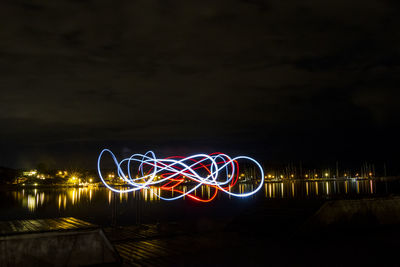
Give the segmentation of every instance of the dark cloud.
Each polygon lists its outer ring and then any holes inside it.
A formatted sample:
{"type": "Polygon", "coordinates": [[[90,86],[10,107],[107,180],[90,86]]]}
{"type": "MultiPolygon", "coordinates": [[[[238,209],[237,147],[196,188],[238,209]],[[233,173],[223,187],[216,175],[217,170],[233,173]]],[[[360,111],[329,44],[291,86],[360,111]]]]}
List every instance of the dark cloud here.
{"type": "Polygon", "coordinates": [[[90,166],[98,150],[108,144],[120,151],[153,148],[165,153],[176,152],[188,153],[204,149],[251,153],[265,159],[328,158],[384,158],[383,154],[393,157],[397,148],[398,119],[397,92],[399,65],[399,20],[396,12],[399,8],[397,1],[317,1],[241,1],[237,0],[209,1],[66,1],[3,1],[0,5],[0,83],[1,165],[28,165],[42,158],[51,158],[61,166],[70,156],[83,166],[90,166]],[[351,151],[360,151],[356,156],[351,151]]]}

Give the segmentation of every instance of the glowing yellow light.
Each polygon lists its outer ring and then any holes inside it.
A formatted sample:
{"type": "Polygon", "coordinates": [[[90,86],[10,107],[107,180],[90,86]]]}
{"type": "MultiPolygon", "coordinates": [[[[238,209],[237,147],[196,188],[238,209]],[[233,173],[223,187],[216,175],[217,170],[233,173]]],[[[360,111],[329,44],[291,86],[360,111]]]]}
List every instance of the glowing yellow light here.
{"type": "Polygon", "coordinates": [[[280,175],[280,178],[284,178],[284,176],[282,175],[280,175]]]}
{"type": "Polygon", "coordinates": [[[35,183],[34,182],[34,186],[37,186],[39,184],[35,183]]]}
{"type": "Polygon", "coordinates": [[[318,174],[313,175],[316,177],[318,177],[318,174]]]}
{"type": "Polygon", "coordinates": [[[329,175],[329,173],[325,173],[325,177],[328,177],[329,175]]]}
{"type": "Polygon", "coordinates": [[[89,182],[93,182],[93,179],[91,178],[90,177],[89,182]]]}
{"type": "Polygon", "coordinates": [[[370,172],[369,175],[370,176],[374,175],[370,172]]]}
{"type": "Polygon", "coordinates": [[[305,177],[308,178],[308,174],[306,174],[305,177]]]}
{"type": "Polygon", "coordinates": [[[291,178],[294,178],[294,176],[295,175],[291,174],[291,178]]]}
{"type": "Polygon", "coordinates": [[[269,174],[268,177],[269,178],[271,178],[273,176],[269,174]]]}

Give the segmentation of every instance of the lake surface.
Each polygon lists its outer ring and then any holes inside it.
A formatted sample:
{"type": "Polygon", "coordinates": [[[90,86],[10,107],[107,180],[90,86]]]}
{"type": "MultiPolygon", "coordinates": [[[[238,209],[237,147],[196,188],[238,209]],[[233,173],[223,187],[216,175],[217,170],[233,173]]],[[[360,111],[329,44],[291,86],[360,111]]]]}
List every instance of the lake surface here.
{"type": "MultiPolygon", "coordinates": [[[[136,192],[116,194],[103,187],[67,188],[9,188],[0,190],[0,220],[44,218],[72,216],[102,225],[108,225],[116,218],[117,224],[131,224],[139,220],[144,223],[154,223],[160,221],[172,221],[206,217],[210,215],[214,218],[238,215],[257,201],[296,200],[324,200],[340,198],[355,198],[379,196],[394,194],[400,194],[400,180],[386,179],[350,180],[303,181],[298,180],[278,182],[267,182],[262,189],[254,196],[247,198],[234,198],[220,192],[214,201],[207,203],[199,203],[187,198],[174,201],[164,201],[159,199],[152,193],[152,189],[143,190],[140,194],[136,192]]],[[[210,192],[207,186],[196,190],[196,195],[204,197],[209,196],[210,192]]],[[[240,184],[239,192],[250,191],[253,185],[247,184],[240,184]]]]}

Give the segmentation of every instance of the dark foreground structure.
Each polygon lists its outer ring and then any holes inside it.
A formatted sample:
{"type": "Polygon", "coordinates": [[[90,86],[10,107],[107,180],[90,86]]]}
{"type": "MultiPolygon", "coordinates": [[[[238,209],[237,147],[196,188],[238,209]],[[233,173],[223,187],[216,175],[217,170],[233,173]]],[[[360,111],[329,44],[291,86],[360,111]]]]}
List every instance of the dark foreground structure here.
{"type": "Polygon", "coordinates": [[[239,217],[222,220],[215,220],[207,217],[195,222],[191,221],[154,225],[130,226],[104,229],[107,235],[118,251],[126,264],[144,266],[311,266],[398,266],[398,240],[400,240],[400,198],[392,198],[328,201],[277,201],[261,202],[247,210],[239,217]]]}
{"type": "Polygon", "coordinates": [[[46,266],[106,265],[119,266],[309,266],[398,266],[398,245],[400,238],[400,198],[396,197],[353,200],[322,201],[292,200],[262,201],[244,211],[240,216],[216,219],[204,217],[200,219],[166,223],[150,224],[135,226],[106,227],[102,230],[94,225],[72,218],[5,222],[1,222],[0,255],[0,266],[46,266]]]}
{"type": "Polygon", "coordinates": [[[24,220],[4,222],[0,222],[0,266],[70,266],[87,265],[118,264],[120,259],[117,253],[107,239],[101,229],[89,223],[70,217],[68,218],[63,218],[39,220],[24,220]]]}

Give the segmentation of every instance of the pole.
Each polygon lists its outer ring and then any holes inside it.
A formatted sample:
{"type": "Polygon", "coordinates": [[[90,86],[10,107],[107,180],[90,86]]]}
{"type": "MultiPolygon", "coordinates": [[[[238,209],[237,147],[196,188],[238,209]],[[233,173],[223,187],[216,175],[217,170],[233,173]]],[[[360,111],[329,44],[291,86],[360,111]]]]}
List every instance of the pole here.
{"type": "Polygon", "coordinates": [[[137,200],[136,215],[136,224],[139,225],[140,225],[140,205],[141,193],[140,195],[141,190],[136,191],[137,193],[137,200]]]}
{"type": "Polygon", "coordinates": [[[112,192],[112,218],[111,225],[112,227],[116,227],[117,225],[117,206],[116,193],[114,192],[112,192]]]}
{"type": "Polygon", "coordinates": [[[339,178],[339,164],[337,160],[336,163],[336,178],[339,178]]]}
{"type": "Polygon", "coordinates": [[[388,176],[387,175],[386,163],[385,162],[383,168],[384,166],[384,177],[388,176]]]}

